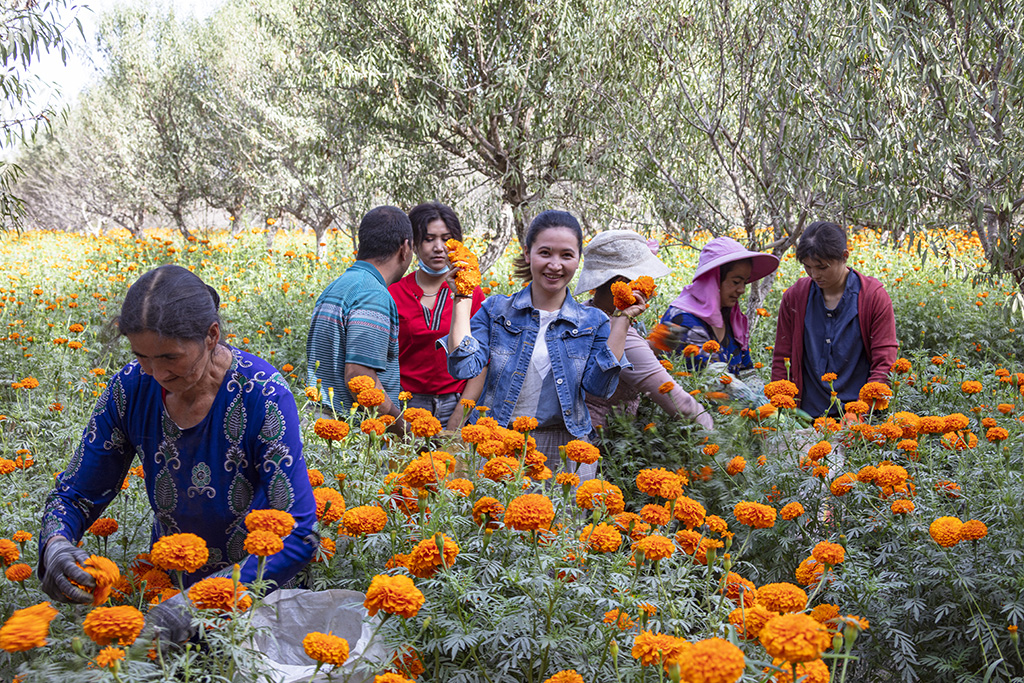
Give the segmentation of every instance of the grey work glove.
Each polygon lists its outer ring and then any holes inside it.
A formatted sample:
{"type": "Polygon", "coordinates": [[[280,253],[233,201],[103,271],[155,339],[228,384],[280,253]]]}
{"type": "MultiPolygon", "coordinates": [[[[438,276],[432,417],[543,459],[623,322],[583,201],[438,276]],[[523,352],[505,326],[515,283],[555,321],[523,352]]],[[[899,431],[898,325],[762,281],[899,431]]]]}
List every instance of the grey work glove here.
{"type": "Polygon", "coordinates": [[[187,594],[179,593],[153,608],[146,614],[144,632],[148,634],[150,638],[154,638],[164,643],[178,644],[189,640],[196,631],[192,623],[192,614],[186,603],[188,599],[187,594]]]}
{"type": "Polygon", "coordinates": [[[88,560],[89,553],[73,545],[64,536],[56,536],[47,542],[42,551],[41,571],[42,577],[41,588],[49,597],[58,602],[86,604],[93,602],[92,594],[73,585],[72,581],[88,589],[95,589],[95,580],[79,566],[88,560]]]}

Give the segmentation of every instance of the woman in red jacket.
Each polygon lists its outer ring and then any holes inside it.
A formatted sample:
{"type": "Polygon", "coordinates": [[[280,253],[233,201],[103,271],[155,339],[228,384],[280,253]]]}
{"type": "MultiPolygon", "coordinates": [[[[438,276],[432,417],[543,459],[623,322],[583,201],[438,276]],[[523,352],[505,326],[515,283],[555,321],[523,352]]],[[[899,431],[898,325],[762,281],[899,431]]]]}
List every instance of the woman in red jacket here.
{"type": "Polygon", "coordinates": [[[796,257],[810,277],[800,279],[784,293],[780,307],[772,365],[772,380],[789,379],[797,385],[799,405],[804,411],[815,417],[826,415],[838,416],[846,402],[857,400],[860,387],[869,382],[885,382],[898,353],[893,306],[889,296],[879,280],[859,273],[848,266],[849,251],[844,228],[833,222],[815,222],[806,229],[797,246],[796,257]],[[834,375],[831,385],[821,378],[826,375],[834,375]]]}

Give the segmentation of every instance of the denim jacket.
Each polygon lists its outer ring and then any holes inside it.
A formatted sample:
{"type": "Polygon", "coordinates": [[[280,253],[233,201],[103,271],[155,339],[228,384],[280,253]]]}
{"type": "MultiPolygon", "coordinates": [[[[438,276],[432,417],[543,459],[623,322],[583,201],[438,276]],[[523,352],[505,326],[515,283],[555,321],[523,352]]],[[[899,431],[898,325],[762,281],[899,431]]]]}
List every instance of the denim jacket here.
{"type": "MultiPolygon", "coordinates": [[[[448,370],[455,379],[468,379],[477,375],[489,364],[485,387],[479,402],[492,410],[491,416],[502,426],[509,423],[524,383],[540,324],[538,312],[533,308],[530,286],[512,295],[488,297],[471,320],[471,334],[448,354],[448,370]]],[[[552,371],[566,429],[577,438],[586,438],[593,430],[590,415],[584,400],[587,393],[606,398],[612,395],[617,386],[620,368],[631,367],[624,357],[621,362],[614,356],[607,344],[610,328],[609,318],[600,310],[577,303],[568,293],[558,316],[549,325],[546,335],[552,371]]]]}

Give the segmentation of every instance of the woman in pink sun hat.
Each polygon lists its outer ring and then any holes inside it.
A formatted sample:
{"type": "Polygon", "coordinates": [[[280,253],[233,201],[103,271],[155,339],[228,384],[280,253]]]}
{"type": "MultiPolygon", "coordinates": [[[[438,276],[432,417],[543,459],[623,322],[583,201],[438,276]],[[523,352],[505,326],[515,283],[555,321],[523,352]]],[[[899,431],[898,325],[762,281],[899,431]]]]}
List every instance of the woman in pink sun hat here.
{"type": "Polygon", "coordinates": [[[754,368],[749,351],[749,323],[739,304],[748,283],[758,280],[774,272],[779,264],[778,258],[772,255],[748,250],[736,241],[727,237],[718,237],[707,243],[701,251],[693,280],[670,305],[661,319],[661,323],[679,325],[681,342],[677,353],[691,345],[703,349],[705,343],[711,341],[718,343],[719,350],[711,353],[703,351],[687,359],[689,367],[701,368],[709,363],[722,362],[727,364],[729,372],[735,375],[754,368]]]}

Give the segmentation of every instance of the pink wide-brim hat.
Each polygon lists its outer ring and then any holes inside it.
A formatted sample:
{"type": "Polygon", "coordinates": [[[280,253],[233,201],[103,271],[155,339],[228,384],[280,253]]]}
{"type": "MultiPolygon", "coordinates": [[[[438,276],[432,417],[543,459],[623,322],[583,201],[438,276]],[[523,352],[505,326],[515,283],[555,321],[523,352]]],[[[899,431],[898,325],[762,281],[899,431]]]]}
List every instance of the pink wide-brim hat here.
{"type": "Polygon", "coordinates": [[[779,259],[775,256],[767,253],[750,251],[745,248],[737,241],[728,237],[718,237],[708,242],[701,251],[697,268],[692,279],[697,280],[701,275],[726,264],[748,259],[751,261],[751,274],[748,283],[758,280],[774,272],[779,267],[779,259]]]}

